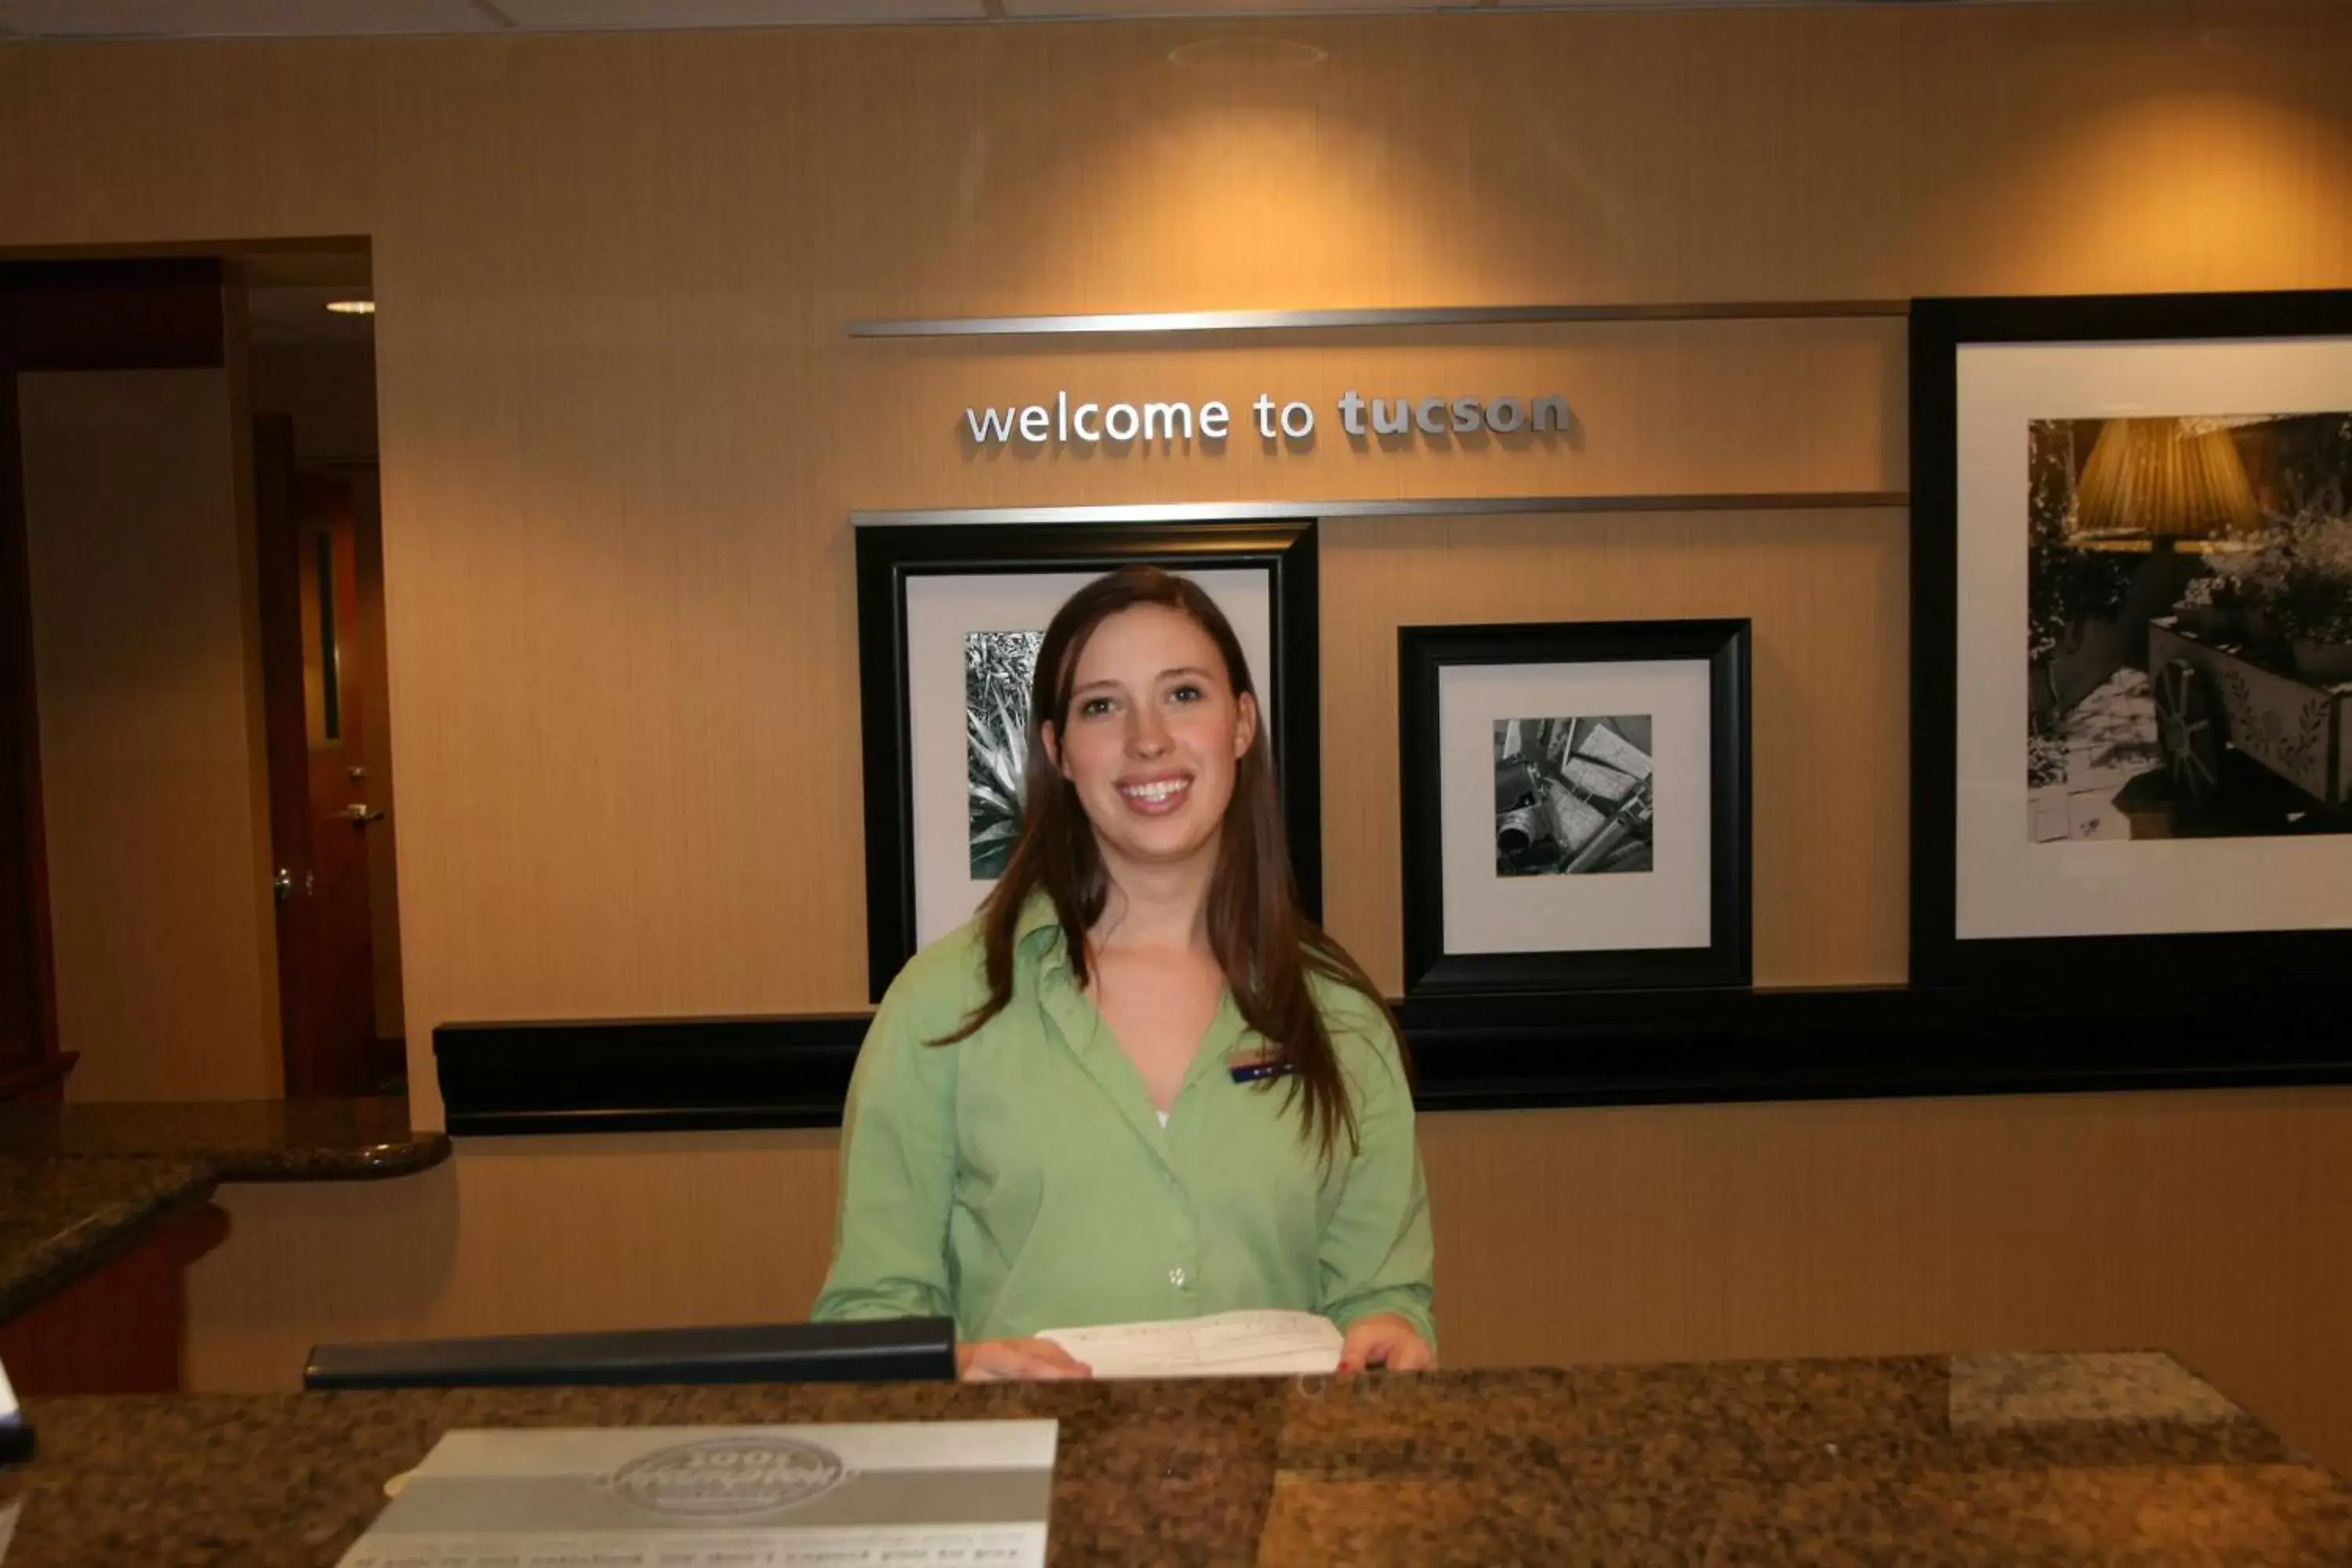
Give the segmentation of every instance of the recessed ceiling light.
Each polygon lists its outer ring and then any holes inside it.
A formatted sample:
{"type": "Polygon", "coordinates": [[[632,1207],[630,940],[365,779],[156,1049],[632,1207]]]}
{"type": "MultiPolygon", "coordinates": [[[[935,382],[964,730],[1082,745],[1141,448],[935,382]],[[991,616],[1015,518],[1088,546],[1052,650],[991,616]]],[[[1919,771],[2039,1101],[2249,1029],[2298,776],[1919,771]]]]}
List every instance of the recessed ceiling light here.
{"type": "Polygon", "coordinates": [[[325,308],[331,312],[347,315],[373,315],[377,309],[373,300],[361,299],[329,300],[325,308]]]}

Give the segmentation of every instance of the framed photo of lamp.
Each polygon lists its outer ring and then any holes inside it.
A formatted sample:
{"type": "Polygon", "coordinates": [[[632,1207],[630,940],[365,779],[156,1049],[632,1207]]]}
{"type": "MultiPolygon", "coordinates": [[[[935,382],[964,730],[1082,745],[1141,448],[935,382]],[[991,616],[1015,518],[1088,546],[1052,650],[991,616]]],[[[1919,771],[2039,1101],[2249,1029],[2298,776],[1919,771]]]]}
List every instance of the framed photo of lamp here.
{"type": "Polygon", "coordinates": [[[1912,313],[1913,984],[2112,986],[2119,999],[2158,993],[2289,996],[2306,983],[2338,986],[2352,960],[2352,291],[1916,300],[1912,313]]]}
{"type": "Polygon", "coordinates": [[[1043,632],[1059,605],[1087,581],[1124,565],[1150,563],[1195,579],[1229,618],[1247,657],[1281,786],[1295,877],[1306,910],[1320,913],[1320,830],[1317,534],[1312,521],[1175,522],[867,524],[856,535],[870,999],[877,1001],[916,950],[969,921],[1009,858],[1021,825],[1030,684],[1043,632]]]}
{"type": "Polygon", "coordinates": [[[1750,984],[1750,630],[1745,619],[1400,627],[1398,635],[1406,998],[1486,994],[1671,987],[1743,987],[1750,984]]]}

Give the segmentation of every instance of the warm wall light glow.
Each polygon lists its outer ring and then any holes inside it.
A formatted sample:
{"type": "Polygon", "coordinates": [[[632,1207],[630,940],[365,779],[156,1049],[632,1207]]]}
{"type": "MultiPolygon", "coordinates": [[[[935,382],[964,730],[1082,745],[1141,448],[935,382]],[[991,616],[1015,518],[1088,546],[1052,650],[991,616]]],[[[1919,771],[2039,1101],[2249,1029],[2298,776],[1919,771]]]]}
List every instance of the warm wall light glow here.
{"type": "Polygon", "coordinates": [[[333,300],[327,303],[326,308],[331,312],[348,315],[373,315],[376,309],[375,303],[373,300],[353,299],[333,300]]]}

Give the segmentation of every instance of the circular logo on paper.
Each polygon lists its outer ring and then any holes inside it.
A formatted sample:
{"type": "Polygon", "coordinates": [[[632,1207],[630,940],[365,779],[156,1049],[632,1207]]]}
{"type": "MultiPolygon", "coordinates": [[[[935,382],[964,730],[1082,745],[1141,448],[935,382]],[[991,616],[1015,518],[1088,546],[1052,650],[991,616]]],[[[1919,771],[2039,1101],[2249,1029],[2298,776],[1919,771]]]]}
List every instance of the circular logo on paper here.
{"type": "Polygon", "coordinates": [[[751,1436],[709,1439],[672,1446],[640,1456],[614,1471],[610,1485],[627,1501],[652,1511],[677,1516],[709,1518],[756,1513],[799,1506],[828,1492],[851,1474],[836,1454],[814,1444],[786,1437],[751,1436]]]}

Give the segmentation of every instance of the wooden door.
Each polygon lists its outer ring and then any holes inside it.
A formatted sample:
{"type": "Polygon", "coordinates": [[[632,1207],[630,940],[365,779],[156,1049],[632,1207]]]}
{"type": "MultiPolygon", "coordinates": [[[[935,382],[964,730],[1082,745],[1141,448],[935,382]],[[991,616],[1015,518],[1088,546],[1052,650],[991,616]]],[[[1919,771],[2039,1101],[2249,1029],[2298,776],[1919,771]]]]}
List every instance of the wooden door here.
{"type": "Polygon", "coordinates": [[[256,420],[255,487],[263,622],[264,671],[287,1092],[290,1097],[375,1093],[398,1068],[386,1060],[376,1036],[367,836],[385,820],[366,762],[368,714],[362,680],[353,500],[350,480],[294,468],[290,425],[278,416],[256,420]]]}

